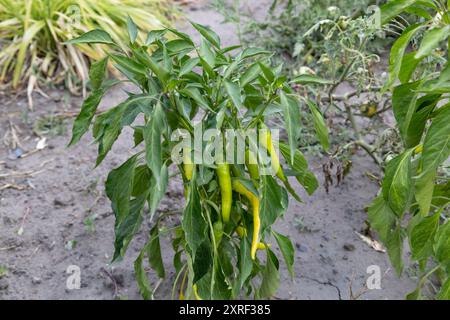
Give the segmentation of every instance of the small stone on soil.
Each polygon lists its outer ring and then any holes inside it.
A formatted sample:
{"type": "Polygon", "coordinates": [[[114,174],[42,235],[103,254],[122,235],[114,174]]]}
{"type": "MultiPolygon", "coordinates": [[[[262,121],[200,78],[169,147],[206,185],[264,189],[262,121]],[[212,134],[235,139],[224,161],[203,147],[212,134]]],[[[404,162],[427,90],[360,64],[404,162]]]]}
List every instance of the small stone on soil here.
{"type": "Polygon", "coordinates": [[[349,243],[345,244],[344,243],[343,249],[344,247],[344,250],[351,252],[355,250],[355,246],[352,244],[347,244],[349,243]]]}
{"type": "Polygon", "coordinates": [[[41,283],[42,282],[41,278],[37,277],[33,277],[32,282],[34,285],[37,285],[41,283]]]}
{"type": "Polygon", "coordinates": [[[0,291],[3,290],[7,290],[9,286],[9,284],[7,280],[5,279],[7,278],[0,278],[0,291]]]}

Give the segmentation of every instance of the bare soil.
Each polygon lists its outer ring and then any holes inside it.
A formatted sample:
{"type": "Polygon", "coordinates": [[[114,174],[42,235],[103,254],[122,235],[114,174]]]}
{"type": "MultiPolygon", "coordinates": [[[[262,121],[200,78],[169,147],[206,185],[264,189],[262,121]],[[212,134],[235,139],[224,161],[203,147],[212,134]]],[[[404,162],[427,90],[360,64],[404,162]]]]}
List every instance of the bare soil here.
{"type": "MultiPolygon", "coordinates": [[[[68,117],[61,127],[64,133],[47,137],[47,148],[34,152],[39,138],[33,129],[38,120],[50,114],[67,116],[78,112],[82,99],[69,97],[63,90],[51,90],[49,99],[34,93],[35,111],[28,111],[26,99],[5,94],[0,97],[0,138],[4,137],[13,124],[20,145],[15,152],[23,151],[26,156],[17,158],[10,144],[0,144],[0,299],[141,299],[134,280],[133,262],[147,237],[145,231],[141,232],[132,243],[124,261],[114,266],[109,264],[113,250],[113,232],[114,220],[109,201],[104,194],[104,181],[109,170],[121,164],[131,153],[132,136],[130,130],[125,130],[102,165],[94,170],[93,165],[98,152],[89,134],[75,147],[67,149],[73,117],[68,117]],[[71,265],[79,266],[81,273],[81,289],[67,290],[67,268],[71,265]]],[[[399,279],[391,267],[386,254],[376,251],[361,240],[357,233],[364,233],[366,216],[364,209],[377,193],[378,184],[369,178],[367,174],[381,175],[380,171],[364,153],[356,153],[351,172],[339,186],[332,187],[328,194],[322,186],[311,198],[299,187],[299,192],[306,203],[296,203],[292,198],[287,215],[276,225],[276,230],[291,237],[296,247],[295,279],[291,279],[286,269],[282,266],[281,285],[276,297],[282,299],[401,299],[415,288],[415,280],[406,275],[399,279]],[[381,290],[366,290],[367,268],[373,265],[380,266],[382,277],[381,290]]],[[[186,10],[190,20],[209,25],[223,37],[225,45],[237,44],[233,26],[221,24],[223,18],[200,1],[186,10]]],[[[174,270],[170,267],[172,251],[168,243],[162,243],[168,276],[160,285],[154,296],[158,299],[170,299],[174,270]]],[[[175,210],[183,207],[182,185],[176,181],[170,185],[167,196],[161,205],[160,211],[175,210]]],[[[115,90],[107,95],[99,108],[105,109],[117,104],[126,95],[120,90],[115,90]]],[[[322,164],[327,160],[311,156],[310,165],[323,183],[322,164]]],[[[263,13],[268,1],[258,1],[254,12],[263,13]]],[[[193,29],[184,24],[180,26],[192,35],[193,29]]],[[[157,280],[150,271],[149,276],[155,286],[157,280]]]]}

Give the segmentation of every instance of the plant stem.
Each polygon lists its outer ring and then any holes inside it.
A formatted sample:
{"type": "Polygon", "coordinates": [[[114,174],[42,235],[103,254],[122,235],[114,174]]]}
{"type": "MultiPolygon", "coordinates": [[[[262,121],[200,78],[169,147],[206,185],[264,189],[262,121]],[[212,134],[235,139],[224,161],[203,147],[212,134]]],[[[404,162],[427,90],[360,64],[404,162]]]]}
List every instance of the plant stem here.
{"type": "MultiPolygon", "coordinates": [[[[343,72],[339,78],[331,87],[328,93],[329,104],[325,110],[324,113],[325,118],[328,110],[333,104],[333,94],[337,87],[345,80],[347,76],[357,59],[353,59],[345,68],[343,72]]],[[[362,40],[360,45],[358,51],[361,51],[364,46],[366,45],[368,38],[366,35],[362,40]]]]}
{"type": "Polygon", "coordinates": [[[347,104],[345,104],[345,108],[347,115],[348,118],[354,131],[356,140],[355,143],[357,145],[364,149],[375,162],[377,165],[381,166],[382,162],[379,158],[374,152],[374,148],[364,141],[360,132],[360,130],[353,113],[350,106],[347,104]]]}
{"type": "Polygon", "coordinates": [[[218,261],[218,253],[217,244],[215,238],[214,230],[210,215],[211,213],[208,207],[206,206],[205,205],[207,219],[210,229],[210,234],[213,245],[213,251],[214,255],[213,260],[213,264],[210,289],[211,298],[214,291],[214,286],[215,278],[216,268],[218,261]]]}

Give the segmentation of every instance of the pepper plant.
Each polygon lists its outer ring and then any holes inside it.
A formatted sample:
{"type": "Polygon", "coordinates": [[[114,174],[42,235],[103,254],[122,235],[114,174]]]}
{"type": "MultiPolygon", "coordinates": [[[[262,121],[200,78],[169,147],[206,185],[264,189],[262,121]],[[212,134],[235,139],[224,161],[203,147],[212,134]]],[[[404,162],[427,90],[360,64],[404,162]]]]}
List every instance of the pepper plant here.
{"type": "MultiPolygon", "coordinates": [[[[90,79],[93,90],[82,106],[80,113],[74,122],[72,144],[77,143],[93,123],[93,135],[98,145],[97,166],[105,158],[124,127],[131,127],[134,131],[135,154],[109,173],[106,183],[106,193],[111,201],[115,217],[115,249],[113,262],[120,260],[125,254],[130,242],[143,225],[144,220],[152,221],[148,239],[137,258],[134,266],[137,282],[142,296],[147,299],[153,297],[153,290],[144,270],[147,262],[159,278],[165,278],[165,267],[162,257],[160,237],[171,236],[173,251],[173,263],[176,275],[172,290],[182,299],[227,299],[248,296],[267,298],[274,295],[279,284],[280,263],[272,248],[277,244],[291,275],[294,275],[294,248],[289,238],[273,230],[274,223],[285,214],[288,204],[288,193],[299,200],[287,177],[294,176],[310,195],[316,190],[318,183],[302,153],[296,148],[299,137],[300,104],[305,102],[295,95],[281,72],[281,67],[271,68],[269,53],[261,49],[249,48],[234,54],[238,46],[222,48],[217,34],[207,27],[192,23],[201,36],[201,44],[195,44],[188,35],[170,28],[150,31],[144,43],[138,41],[139,28],[128,18],[129,44],[127,48],[117,45],[104,30],[92,30],[69,43],[104,43],[110,47],[106,58],[93,64],[90,71],[90,79]],[[241,131],[254,129],[261,133],[258,138],[266,154],[251,152],[250,144],[246,147],[244,163],[225,160],[213,164],[193,161],[196,155],[209,149],[211,140],[204,141],[198,146],[190,144],[183,148],[183,162],[177,163],[173,156],[180,144],[171,138],[181,130],[192,135],[199,124],[205,129],[216,129],[222,137],[227,130],[241,131]],[[112,62],[125,78],[139,89],[138,93],[128,92],[128,99],[93,118],[103,95],[121,81],[105,79],[107,62],[112,62]],[[159,202],[164,197],[170,178],[181,175],[185,191],[185,204],[177,217],[178,224],[171,226],[163,225],[170,213],[158,211],[159,202]],[[268,118],[274,114],[282,114],[288,142],[278,144],[287,165],[283,170],[276,150],[277,142],[266,129],[268,118]],[[261,174],[262,158],[269,159],[273,175],[261,174]]],[[[326,146],[327,131],[320,113],[312,102],[307,101],[313,113],[318,133],[326,146]]],[[[225,154],[231,149],[227,144],[225,154]]]]}
{"type": "Polygon", "coordinates": [[[448,102],[450,90],[450,66],[448,57],[441,53],[449,50],[450,20],[450,1],[407,1],[393,0],[381,8],[381,24],[387,24],[399,14],[405,12],[419,15],[419,22],[406,28],[391,49],[389,72],[389,80],[385,88],[392,88],[392,105],[398,129],[403,141],[404,151],[390,161],[387,165],[381,191],[368,210],[371,224],[387,247],[393,265],[400,275],[403,268],[403,255],[402,251],[404,238],[408,238],[413,260],[418,262],[423,274],[416,290],[407,297],[411,299],[418,299],[422,297],[422,289],[433,274],[442,285],[436,294],[437,299],[450,299],[450,224],[448,206],[450,199],[448,160],[450,153],[450,106],[448,102]],[[434,57],[439,56],[435,71],[425,75],[421,72],[415,72],[419,65],[434,57]],[[413,40],[420,44],[406,52],[413,40]]]}

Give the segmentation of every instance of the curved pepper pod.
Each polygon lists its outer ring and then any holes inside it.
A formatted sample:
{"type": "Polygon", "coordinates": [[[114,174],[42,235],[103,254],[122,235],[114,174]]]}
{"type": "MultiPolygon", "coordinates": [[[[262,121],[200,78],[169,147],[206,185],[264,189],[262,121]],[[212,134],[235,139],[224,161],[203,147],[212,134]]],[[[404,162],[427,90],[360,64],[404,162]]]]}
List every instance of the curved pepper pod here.
{"type": "Polygon", "coordinates": [[[258,248],[259,242],[260,220],[259,212],[260,210],[260,205],[259,198],[246,188],[241,182],[237,180],[233,180],[233,190],[247,198],[250,203],[252,207],[253,213],[253,232],[251,248],[251,258],[254,260],[256,257],[256,253],[258,248]]]}
{"type": "Polygon", "coordinates": [[[222,219],[224,223],[229,222],[230,218],[232,202],[232,185],[231,180],[230,169],[228,164],[224,163],[225,164],[218,164],[216,170],[218,177],[221,195],[221,207],[222,219]]]}

